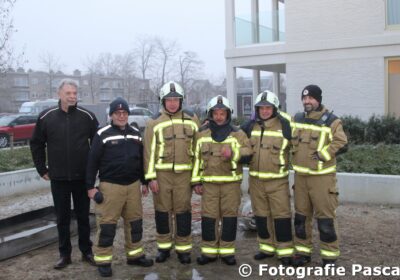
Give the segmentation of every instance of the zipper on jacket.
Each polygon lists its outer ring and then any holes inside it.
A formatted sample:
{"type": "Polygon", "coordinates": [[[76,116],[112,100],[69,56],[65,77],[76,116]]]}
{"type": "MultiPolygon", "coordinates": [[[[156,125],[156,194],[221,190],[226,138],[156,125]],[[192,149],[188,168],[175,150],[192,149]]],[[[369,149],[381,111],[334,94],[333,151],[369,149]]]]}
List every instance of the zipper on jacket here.
{"type": "Polygon", "coordinates": [[[67,169],[68,179],[70,182],[71,178],[71,170],[70,153],[70,125],[69,112],[67,112],[66,115],[66,127],[67,133],[66,131],[67,145],[67,150],[66,152],[67,156],[67,169]]]}

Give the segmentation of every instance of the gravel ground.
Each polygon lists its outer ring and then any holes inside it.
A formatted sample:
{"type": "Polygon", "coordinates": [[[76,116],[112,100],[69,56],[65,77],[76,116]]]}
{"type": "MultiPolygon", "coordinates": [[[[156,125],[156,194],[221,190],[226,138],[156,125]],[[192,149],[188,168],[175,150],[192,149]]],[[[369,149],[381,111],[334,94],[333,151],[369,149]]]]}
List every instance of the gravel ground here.
{"type": "MultiPolygon", "coordinates": [[[[346,271],[345,279],[367,279],[361,274],[350,276],[352,265],[359,264],[365,267],[387,266],[400,268],[400,206],[353,204],[340,204],[337,212],[340,230],[341,246],[341,255],[338,265],[343,266],[346,271]]],[[[200,229],[200,198],[194,194],[192,201],[193,209],[193,229],[194,247],[191,265],[181,265],[174,254],[165,264],[157,264],[149,268],[132,267],[125,264],[122,229],[118,230],[115,242],[113,266],[114,279],[242,279],[238,272],[240,264],[249,264],[253,269],[253,274],[249,279],[266,279],[268,274],[264,271],[263,277],[258,276],[260,262],[253,260],[252,256],[257,250],[256,233],[248,231],[244,231],[245,225],[243,218],[239,224],[237,247],[237,254],[238,266],[230,267],[218,262],[203,266],[197,265],[194,260],[199,253],[200,229]]],[[[24,280],[33,279],[100,279],[95,268],[81,262],[76,237],[73,238],[74,249],[72,257],[73,261],[72,265],[60,271],[55,270],[51,267],[58,257],[57,244],[53,244],[7,260],[0,262],[0,279],[24,280]]],[[[51,205],[52,201],[51,195],[45,190],[31,194],[5,198],[0,198],[1,211],[0,217],[3,218],[51,205]]],[[[153,259],[156,253],[154,213],[151,196],[143,199],[144,211],[144,243],[147,255],[153,259]]],[[[317,267],[321,264],[316,244],[310,267],[317,267]]],[[[279,263],[274,259],[268,259],[263,263],[276,268],[279,263]]],[[[400,277],[375,277],[369,279],[399,279],[400,277]]],[[[297,279],[294,277],[276,276],[272,279],[297,279]]],[[[328,279],[329,277],[310,276],[306,279],[328,279]]],[[[315,234],[315,245],[319,239],[315,234]]],[[[91,238],[94,239],[94,231],[91,238]]]]}

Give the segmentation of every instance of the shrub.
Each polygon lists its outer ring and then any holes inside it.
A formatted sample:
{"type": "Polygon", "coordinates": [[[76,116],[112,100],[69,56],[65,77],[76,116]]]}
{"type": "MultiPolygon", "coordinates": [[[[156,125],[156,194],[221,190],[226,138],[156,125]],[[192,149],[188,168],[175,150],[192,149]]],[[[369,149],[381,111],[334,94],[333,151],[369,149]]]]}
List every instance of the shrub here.
{"type": "Polygon", "coordinates": [[[343,127],[348,139],[350,144],[376,144],[380,143],[391,144],[400,144],[400,119],[393,116],[376,116],[374,115],[366,122],[357,117],[347,116],[342,117],[343,127]]]}
{"type": "Polygon", "coordinates": [[[350,145],[348,152],[339,156],[337,159],[337,164],[338,172],[363,173],[394,175],[400,175],[400,145],[389,145],[380,144],[376,145],[350,145]]]}
{"type": "Polygon", "coordinates": [[[34,167],[34,166],[29,148],[30,147],[24,147],[20,148],[16,148],[12,150],[0,150],[0,172],[5,172],[23,169],[30,168],[34,167]]]}

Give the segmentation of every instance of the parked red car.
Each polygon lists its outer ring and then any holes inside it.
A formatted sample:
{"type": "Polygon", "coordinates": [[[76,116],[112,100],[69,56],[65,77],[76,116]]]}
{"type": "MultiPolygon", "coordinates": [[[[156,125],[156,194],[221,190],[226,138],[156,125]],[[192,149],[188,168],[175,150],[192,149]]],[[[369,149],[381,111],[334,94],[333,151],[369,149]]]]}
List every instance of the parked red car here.
{"type": "Polygon", "coordinates": [[[0,117],[0,148],[4,148],[10,145],[11,136],[13,136],[13,142],[25,142],[29,140],[32,136],[35,125],[36,124],[37,116],[33,115],[19,114],[14,114],[10,115],[5,115],[0,117]]]}

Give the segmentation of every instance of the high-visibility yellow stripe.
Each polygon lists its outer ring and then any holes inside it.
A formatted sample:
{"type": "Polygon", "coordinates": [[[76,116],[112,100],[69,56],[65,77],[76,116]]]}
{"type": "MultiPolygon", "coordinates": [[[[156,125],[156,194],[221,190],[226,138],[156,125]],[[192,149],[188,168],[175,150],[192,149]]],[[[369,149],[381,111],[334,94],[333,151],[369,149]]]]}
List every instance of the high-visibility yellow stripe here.
{"type": "Polygon", "coordinates": [[[293,122],[293,125],[295,128],[306,129],[322,132],[331,133],[331,128],[329,127],[324,126],[320,126],[308,124],[293,122]]]}
{"type": "Polygon", "coordinates": [[[104,256],[95,255],[94,258],[95,261],[98,262],[112,261],[112,255],[108,255],[104,256]]]}
{"type": "Polygon", "coordinates": [[[242,180],[242,175],[237,175],[235,176],[203,176],[201,177],[201,181],[208,182],[231,182],[238,181],[242,180]]]}
{"type": "Polygon", "coordinates": [[[201,250],[202,253],[209,254],[218,254],[218,248],[206,247],[202,247],[201,250]]]}
{"type": "Polygon", "coordinates": [[[288,176],[289,172],[287,171],[285,171],[281,173],[274,173],[262,172],[250,171],[249,174],[250,176],[257,177],[261,179],[267,179],[282,178],[288,176]]]}
{"type": "MultiPolygon", "coordinates": [[[[282,131],[264,131],[263,134],[265,136],[279,137],[283,138],[283,136],[282,131]]],[[[261,136],[261,130],[253,130],[251,134],[251,136],[261,136]]]]}
{"type": "MultiPolygon", "coordinates": [[[[274,137],[282,138],[282,145],[279,152],[279,161],[281,166],[278,173],[266,172],[261,172],[253,170],[250,170],[250,176],[257,177],[261,179],[283,178],[284,177],[288,175],[288,171],[286,166],[285,155],[285,150],[288,144],[289,143],[287,139],[283,137],[282,131],[265,131],[264,130],[263,135],[267,136],[274,137]]],[[[261,133],[262,134],[260,130],[253,130],[251,134],[251,136],[261,137],[261,133]]]]}
{"type": "Polygon", "coordinates": [[[300,252],[305,253],[311,254],[312,253],[312,249],[304,246],[298,245],[295,246],[296,251],[300,252]]]}
{"type": "Polygon", "coordinates": [[[170,242],[165,243],[161,243],[157,242],[157,244],[158,248],[163,249],[168,249],[172,248],[172,243],[170,242]]]}
{"type": "Polygon", "coordinates": [[[235,252],[235,248],[219,248],[219,250],[218,250],[220,254],[234,254],[235,252]]]}
{"type": "Polygon", "coordinates": [[[293,255],[294,251],[294,248],[285,248],[283,249],[276,249],[276,254],[277,252],[278,257],[284,256],[293,255]]]}
{"type": "Polygon", "coordinates": [[[138,254],[144,251],[142,246],[141,248],[140,246],[140,248],[133,250],[132,250],[126,253],[130,256],[133,256],[138,254]]]}
{"type": "Polygon", "coordinates": [[[187,170],[192,170],[192,165],[190,164],[182,164],[164,163],[158,163],[154,165],[157,170],[168,170],[174,168],[174,170],[178,170],[182,171],[187,170]]]}
{"type": "MultiPolygon", "coordinates": [[[[189,125],[193,128],[194,132],[198,131],[198,127],[195,121],[185,119],[177,118],[178,119],[173,119],[162,122],[157,124],[153,129],[153,135],[151,143],[151,150],[149,164],[147,172],[145,175],[145,179],[152,179],[156,178],[155,169],[167,169],[165,165],[163,165],[159,168],[155,165],[156,143],[157,135],[159,141],[158,152],[159,150],[157,164],[163,164],[162,159],[164,153],[165,145],[163,134],[163,129],[174,124],[189,125]]],[[[174,166],[174,170],[190,170],[192,169],[176,169],[177,165],[173,166],[171,162],[170,169],[174,166]]]]}
{"type": "Polygon", "coordinates": [[[273,246],[266,244],[260,243],[259,246],[260,250],[265,251],[270,253],[274,253],[275,252],[275,248],[273,246]]]}
{"type": "Polygon", "coordinates": [[[187,251],[192,249],[192,245],[190,244],[188,245],[175,245],[175,250],[180,251],[187,251]]]}
{"type": "Polygon", "coordinates": [[[296,172],[304,173],[312,175],[320,175],[332,173],[336,172],[336,165],[330,167],[325,169],[317,170],[313,170],[309,168],[299,166],[295,165],[292,164],[293,168],[296,172]]]}
{"type": "Polygon", "coordinates": [[[330,251],[321,249],[320,252],[321,256],[332,257],[336,257],[340,256],[340,251],[330,251]]]}
{"type": "Polygon", "coordinates": [[[236,173],[237,163],[240,157],[240,149],[241,145],[236,138],[232,136],[228,136],[225,140],[221,142],[217,142],[212,139],[213,138],[208,136],[206,137],[202,137],[198,139],[197,144],[195,150],[195,160],[192,173],[192,177],[191,182],[195,183],[198,182],[230,182],[239,181],[242,179],[242,175],[236,173]],[[200,166],[204,166],[204,161],[200,157],[200,152],[202,144],[206,143],[230,144],[233,152],[233,157],[231,161],[231,167],[232,171],[231,172],[232,176],[204,176],[202,171],[200,173],[200,166]]]}

